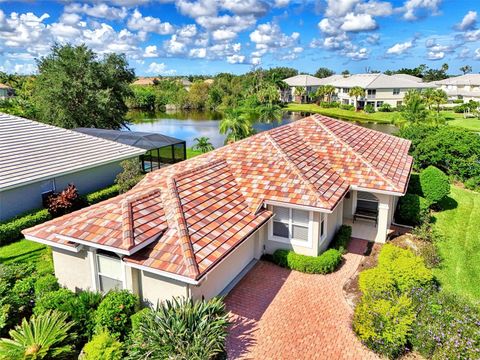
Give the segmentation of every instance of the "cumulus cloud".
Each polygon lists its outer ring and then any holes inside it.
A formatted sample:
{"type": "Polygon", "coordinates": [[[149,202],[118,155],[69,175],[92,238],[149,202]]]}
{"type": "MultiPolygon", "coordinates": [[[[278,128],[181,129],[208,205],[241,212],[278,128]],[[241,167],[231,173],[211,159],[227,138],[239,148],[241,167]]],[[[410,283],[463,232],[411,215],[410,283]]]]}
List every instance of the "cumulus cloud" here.
{"type": "Polygon", "coordinates": [[[377,24],[370,14],[359,14],[349,13],[344,17],[344,22],[341,27],[342,30],[349,32],[349,31],[353,32],[366,31],[373,30],[377,28],[377,24]]]}
{"type": "Polygon", "coordinates": [[[256,51],[252,53],[252,57],[260,58],[267,53],[273,53],[279,51],[288,52],[292,52],[293,48],[297,47],[298,42],[300,35],[298,32],[294,32],[290,35],[283,33],[279,25],[275,23],[268,22],[263,24],[258,25],[256,29],[250,34],[250,39],[255,45],[256,51]]]}
{"type": "Polygon", "coordinates": [[[389,48],[386,53],[390,55],[399,55],[403,54],[413,47],[413,42],[411,41],[406,41],[408,42],[398,43],[389,48]]]}
{"type": "Polygon", "coordinates": [[[85,4],[73,3],[65,6],[64,11],[67,13],[82,13],[93,17],[111,20],[119,20],[124,19],[127,15],[127,9],[124,7],[119,8],[113,7],[101,3],[92,5],[85,4]]]}
{"type": "Polygon", "coordinates": [[[404,19],[412,21],[426,16],[431,14],[435,15],[439,15],[439,8],[441,4],[442,0],[406,0],[403,7],[404,15],[403,14],[404,19]]]}
{"type": "Polygon", "coordinates": [[[246,58],[244,55],[234,54],[235,55],[227,56],[227,62],[231,64],[237,64],[244,63],[246,58]]]}
{"type": "Polygon", "coordinates": [[[477,21],[477,12],[475,11],[469,11],[463,18],[461,22],[457,24],[457,28],[462,31],[469,30],[471,30],[475,28],[477,21]]]}
{"type": "Polygon", "coordinates": [[[172,75],[176,73],[176,70],[171,69],[167,69],[167,66],[163,63],[159,63],[153,62],[149,64],[147,71],[147,73],[161,75],[172,75]]]}
{"type": "Polygon", "coordinates": [[[145,51],[143,55],[144,58],[152,58],[157,57],[159,56],[157,46],[155,45],[150,45],[145,48],[145,51]]]}
{"type": "Polygon", "coordinates": [[[171,34],[174,32],[174,27],[168,22],[162,22],[160,19],[149,16],[144,17],[137,8],[131,16],[128,20],[127,25],[130,30],[134,30],[155,33],[162,35],[171,34]]]}
{"type": "Polygon", "coordinates": [[[480,48],[477,48],[474,53],[475,53],[474,58],[476,60],[480,60],[480,48]]]}

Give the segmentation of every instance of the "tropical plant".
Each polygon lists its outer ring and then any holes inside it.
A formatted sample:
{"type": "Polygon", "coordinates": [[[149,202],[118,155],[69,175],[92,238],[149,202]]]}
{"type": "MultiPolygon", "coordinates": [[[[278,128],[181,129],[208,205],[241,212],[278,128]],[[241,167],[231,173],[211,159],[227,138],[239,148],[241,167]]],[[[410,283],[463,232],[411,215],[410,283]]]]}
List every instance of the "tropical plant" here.
{"type": "Polygon", "coordinates": [[[348,95],[355,98],[355,104],[357,111],[358,109],[358,99],[361,98],[365,97],[366,92],[364,91],[366,90],[358,86],[353,86],[349,91],[348,95]]]}
{"type": "Polygon", "coordinates": [[[274,85],[268,85],[259,89],[257,93],[257,98],[261,105],[272,105],[278,103],[279,99],[279,92],[276,86],[274,85]]]}
{"type": "Polygon", "coordinates": [[[157,310],[146,313],[136,332],[138,335],[134,338],[129,350],[130,359],[195,359],[211,359],[224,352],[227,333],[228,318],[223,301],[219,298],[215,298],[208,301],[195,301],[191,299],[179,298],[170,299],[157,306],[157,310]]]}
{"type": "Polygon", "coordinates": [[[198,137],[200,138],[196,138],[193,140],[197,143],[191,148],[196,151],[200,151],[202,153],[206,153],[210,151],[214,150],[214,146],[211,143],[209,138],[207,137],[198,137]]]}
{"type": "Polygon", "coordinates": [[[436,106],[437,116],[440,112],[440,105],[445,103],[448,101],[448,97],[446,92],[444,90],[440,89],[435,89],[433,92],[432,100],[431,100],[433,104],[435,104],[436,106]]]}
{"type": "Polygon", "coordinates": [[[47,200],[47,207],[50,214],[54,217],[63,215],[78,209],[82,207],[83,203],[80,197],[77,189],[74,184],[70,184],[60,193],[55,193],[49,196],[47,200]]]}
{"type": "Polygon", "coordinates": [[[429,166],[420,172],[420,183],[422,192],[425,198],[433,205],[437,204],[443,199],[450,193],[450,182],[447,176],[444,172],[437,168],[433,166],[429,166]]]}
{"type": "Polygon", "coordinates": [[[119,193],[124,193],[132,188],[141,180],[143,176],[138,159],[129,159],[121,162],[120,164],[123,169],[116,177],[115,182],[119,188],[119,193]]]}
{"type": "Polygon", "coordinates": [[[299,87],[295,87],[295,89],[294,94],[297,101],[301,103],[303,102],[303,98],[306,94],[306,88],[301,86],[297,86],[299,87]]]}
{"type": "Polygon", "coordinates": [[[280,122],[282,119],[283,113],[282,109],[279,105],[273,104],[271,105],[257,106],[254,110],[255,115],[257,120],[264,123],[270,123],[274,121],[280,122]]]}
{"type": "Polygon", "coordinates": [[[225,143],[234,142],[245,138],[253,134],[253,129],[250,121],[244,113],[237,109],[233,109],[225,112],[224,117],[221,121],[219,125],[219,133],[228,135],[227,136],[225,143]]]}
{"type": "Polygon", "coordinates": [[[407,122],[412,123],[416,123],[425,122],[428,115],[428,111],[426,108],[425,100],[422,97],[420,92],[415,90],[411,90],[406,93],[404,100],[404,106],[402,112],[402,116],[407,122]]]}
{"type": "Polygon", "coordinates": [[[92,337],[91,341],[86,344],[83,349],[83,355],[78,359],[85,360],[119,360],[123,359],[123,347],[122,343],[117,340],[114,336],[107,332],[102,332],[92,337]]]}
{"type": "Polygon", "coordinates": [[[315,94],[322,102],[325,98],[326,97],[327,98],[327,102],[331,103],[332,97],[336,91],[335,87],[331,85],[323,85],[318,88],[316,94],[315,94]]]}
{"type": "Polygon", "coordinates": [[[37,359],[71,359],[73,356],[73,347],[71,343],[76,335],[69,332],[74,323],[66,321],[67,315],[57,311],[50,311],[38,316],[33,315],[28,321],[24,318],[21,324],[9,332],[11,339],[4,338],[0,339],[0,359],[10,360],[37,359]]]}
{"type": "Polygon", "coordinates": [[[459,69],[464,75],[468,73],[471,73],[472,71],[472,67],[469,65],[465,65],[459,68],[459,69]]]}

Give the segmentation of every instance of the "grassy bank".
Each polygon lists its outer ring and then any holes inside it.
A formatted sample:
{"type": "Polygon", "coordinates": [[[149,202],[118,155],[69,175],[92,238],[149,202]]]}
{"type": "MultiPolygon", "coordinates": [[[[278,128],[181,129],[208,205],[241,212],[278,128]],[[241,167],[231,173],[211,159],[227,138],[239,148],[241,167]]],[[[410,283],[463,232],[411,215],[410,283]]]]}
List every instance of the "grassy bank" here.
{"type": "Polygon", "coordinates": [[[446,291],[461,295],[474,300],[480,301],[480,234],[478,227],[480,223],[480,193],[477,193],[452,186],[450,196],[445,203],[445,210],[435,214],[436,226],[444,238],[439,244],[439,251],[442,258],[442,264],[440,268],[435,270],[435,274],[446,291]]]}
{"type": "MultiPolygon", "coordinates": [[[[465,128],[465,129],[473,131],[480,132],[480,119],[474,118],[470,118],[466,119],[462,117],[461,118],[457,118],[454,120],[448,121],[448,125],[455,126],[465,128]]],[[[458,115],[462,116],[462,114],[455,114],[458,115]]]]}

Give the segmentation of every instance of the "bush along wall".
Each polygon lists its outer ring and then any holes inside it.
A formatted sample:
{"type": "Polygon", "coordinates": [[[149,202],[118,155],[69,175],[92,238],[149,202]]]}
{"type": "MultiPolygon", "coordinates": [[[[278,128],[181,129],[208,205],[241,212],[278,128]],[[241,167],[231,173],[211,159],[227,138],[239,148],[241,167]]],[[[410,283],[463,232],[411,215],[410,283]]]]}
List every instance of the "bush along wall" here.
{"type": "MultiPolygon", "coordinates": [[[[47,209],[38,210],[38,209],[20,215],[9,220],[0,223],[0,245],[5,245],[19,240],[23,238],[21,231],[52,219],[52,217],[47,209]]],[[[102,201],[117,195],[119,194],[118,185],[114,185],[84,196],[85,201],[83,203],[86,205],[91,205],[102,201]]]]}

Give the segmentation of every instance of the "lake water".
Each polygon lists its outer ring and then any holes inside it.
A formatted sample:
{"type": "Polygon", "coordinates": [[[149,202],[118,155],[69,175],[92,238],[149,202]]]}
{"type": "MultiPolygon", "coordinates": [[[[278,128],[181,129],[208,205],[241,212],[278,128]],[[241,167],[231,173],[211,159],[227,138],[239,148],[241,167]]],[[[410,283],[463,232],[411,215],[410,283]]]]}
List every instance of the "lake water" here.
{"type": "MultiPolygon", "coordinates": [[[[222,117],[220,113],[191,111],[185,112],[168,112],[170,113],[158,112],[154,113],[148,112],[131,111],[128,115],[129,123],[128,127],[133,131],[151,132],[160,133],[180,139],[185,140],[188,148],[195,144],[194,139],[199,137],[204,136],[209,138],[214,147],[224,146],[225,136],[219,133],[219,123],[222,117]]],[[[270,124],[258,123],[254,124],[255,131],[259,132],[283,125],[302,118],[310,114],[291,112],[285,112],[282,121],[270,124]]],[[[359,123],[359,125],[390,134],[398,130],[395,126],[387,124],[365,123],[359,123]]]]}

